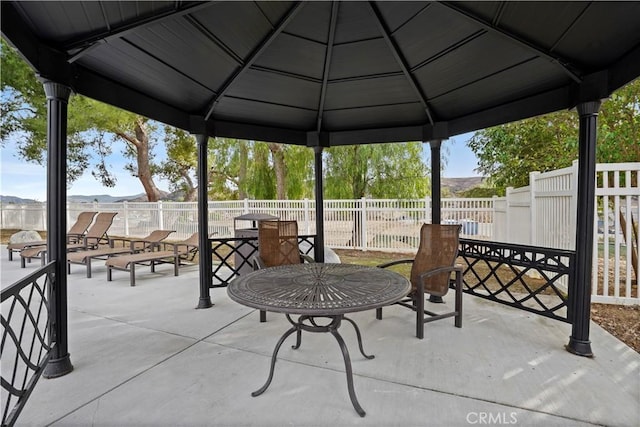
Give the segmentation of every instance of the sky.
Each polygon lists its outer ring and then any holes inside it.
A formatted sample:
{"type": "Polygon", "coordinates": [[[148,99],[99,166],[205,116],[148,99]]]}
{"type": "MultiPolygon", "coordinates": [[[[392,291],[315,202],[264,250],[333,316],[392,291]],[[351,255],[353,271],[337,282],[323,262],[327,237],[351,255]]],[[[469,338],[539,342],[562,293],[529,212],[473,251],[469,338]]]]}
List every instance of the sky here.
{"type": "MultiPolygon", "coordinates": [[[[4,147],[0,148],[0,195],[13,196],[40,201],[46,201],[46,165],[39,165],[26,162],[18,157],[14,141],[7,141],[4,147]]],[[[115,175],[118,183],[112,188],[102,186],[88,171],[67,189],[67,195],[96,195],[127,196],[139,194],[144,192],[140,181],[132,176],[124,168],[125,161],[121,154],[122,148],[114,146],[113,153],[108,162],[110,169],[115,175]]],[[[466,144],[473,134],[469,133],[450,138],[443,142],[442,150],[446,163],[443,173],[443,178],[479,176],[475,169],[477,165],[477,158],[466,144]]],[[[156,184],[161,190],[169,191],[169,184],[166,180],[156,179],[156,184]]],[[[430,149],[428,144],[424,144],[425,159],[429,166],[430,149]]],[[[162,160],[163,153],[159,153],[157,159],[162,160]]]]}

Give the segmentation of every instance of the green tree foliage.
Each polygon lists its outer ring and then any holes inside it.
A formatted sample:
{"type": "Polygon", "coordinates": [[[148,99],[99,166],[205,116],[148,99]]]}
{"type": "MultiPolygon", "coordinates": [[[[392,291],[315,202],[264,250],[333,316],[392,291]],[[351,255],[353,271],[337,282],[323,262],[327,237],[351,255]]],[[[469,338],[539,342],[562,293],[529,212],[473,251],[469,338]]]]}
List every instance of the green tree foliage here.
{"type": "Polygon", "coordinates": [[[257,199],[275,199],[276,194],[275,173],[270,164],[270,151],[268,145],[264,143],[254,143],[252,149],[252,156],[249,167],[247,183],[247,192],[249,197],[257,199]]]}
{"type": "MultiPolygon", "coordinates": [[[[208,142],[208,151],[207,160],[209,169],[208,176],[208,197],[213,200],[235,199],[241,196],[242,188],[246,188],[246,172],[241,173],[242,165],[246,168],[248,161],[248,141],[226,138],[210,138],[208,142]]],[[[171,184],[170,191],[181,191],[184,201],[193,201],[197,199],[197,169],[198,165],[197,154],[197,145],[195,137],[183,130],[165,126],[165,139],[168,159],[161,164],[160,172],[171,184]]]]}
{"type": "Polygon", "coordinates": [[[313,151],[307,147],[260,142],[251,142],[250,147],[248,177],[246,187],[248,197],[259,199],[300,199],[312,196],[313,182],[313,151]]]}
{"type": "Polygon", "coordinates": [[[195,173],[197,169],[197,145],[194,137],[185,131],[169,126],[164,126],[167,155],[168,159],[160,164],[158,172],[170,182],[170,191],[174,192],[178,191],[182,193],[184,201],[193,201],[197,199],[197,177],[195,173]]]}
{"type": "Polygon", "coordinates": [[[422,159],[422,144],[417,142],[395,143],[332,147],[326,150],[325,161],[325,197],[332,199],[351,199],[364,197],[383,198],[421,198],[427,195],[429,186],[428,169],[422,159]]]}
{"type": "MultiPolygon", "coordinates": [[[[147,119],[136,115],[81,96],[72,95],[69,101],[67,129],[68,141],[67,156],[68,182],[71,183],[92,167],[92,175],[105,186],[112,187],[116,184],[115,179],[106,160],[111,153],[111,148],[115,140],[119,139],[125,142],[124,154],[131,160],[126,169],[140,180],[150,201],[156,201],[159,196],[159,191],[153,181],[155,166],[153,162],[153,140],[151,136],[154,128],[147,119]]],[[[33,71],[5,41],[1,40],[0,46],[1,72],[2,117],[0,123],[0,131],[3,146],[11,137],[17,140],[18,155],[24,160],[43,164],[46,160],[46,123],[47,117],[46,100],[42,83],[38,81],[33,71]]]]}
{"type": "MultiPolygon", "coordinates": [[[[489,178],[490,184],[496,187],[501,194],[505,194],[506,186],[519,187],[529,185],[529,172],[536,171],[543,172],[569,166],[578,156],[578,135],[579,119],[576,111],[562,111],[487,129],[475,133],[469,144],[479,160],[479,171],[489,178]]],[[[615,92],[610,98],[603,103],[599,115],[598,124],[597,161],[605,163],[639,161],[640,157],[640,80],[636,80],[615,92]]]]}
{"type": "Polygon", "coordinates": [[[314,179],[314,171],[313,167],[314,153],[312,149],[304,146],[285,146],[285,151],[284,156],[286,168],[286,190],[287,198],[293,200],[298,200],[313,197],[314,179]]]}

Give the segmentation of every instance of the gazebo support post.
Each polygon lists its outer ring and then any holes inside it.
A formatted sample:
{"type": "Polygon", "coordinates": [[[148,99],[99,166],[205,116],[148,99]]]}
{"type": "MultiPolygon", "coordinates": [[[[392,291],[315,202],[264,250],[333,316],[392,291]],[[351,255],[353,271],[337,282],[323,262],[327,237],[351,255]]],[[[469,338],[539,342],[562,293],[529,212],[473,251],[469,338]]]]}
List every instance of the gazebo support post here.
{"type": "Polygon", "coordinates": [[[431,217],[432,224],[441,224],[441,148],[442,140],[440,139],[429,141],[431,152],[431,193],[432,195],[431,200],[432,202],[431,217]]]}
{"type": "MultiPolygon", "coordinates": [[[[432,224],[441,224],[441,149],[442,139],[434,139],[434,140],[429,141],[431,151],[431,220],[432,224]]],[[[429,301],[433,303],[444,303],[442,296],[429,295],[429,301]]]]}
{"type": "Polygon", "coordinates": [[[67,262],[66,233],[67,228],[66,215],[67,139],[67,123],[68,101],[71,94],[71,88],[66,85],[44,79],[43,84],[47,101],[47,146],[48,150],[47,163],[47,248],[48,262],[56,261],[54,269],[54,278],[49,289],[50,315],[49,333],[51,341],[55,343],[48,363],[43,372],[44,378],[54,378],[66,375],[73,370],[68,350],[67,281],[66,266],[67,262]]]}
{"type": "Polygon", "coordinates": [[[568,351],[577,355],[589,357],[593,356],[589,334],[591,295],[594,214],[595,206],[595,178],[597,127],[597,117],[601,102],[596,101],[578,103],[577,108],[579,116],[579,159],[577,201],[578,208],[576,226],[576,249],[575,280],[571,282],[572,288],[569,293],[570,303],[570,316],[572,323],[572,330],[569,342],[566,347],[568,351]]]}
{"type": "Polygon", "coordinates": [[[323,203],[324,199],[323,194],[323,159],[322,155],[323,151],[323,146],[314,146],[314,162],[315,184],[315,200],[316,222],[316,235],[314,245],[314,259],[318,262],[324,262],[324,212],[323,203]]]}
{"type": "Polygon", "coordinates": [[[207,157],[209,136],[205,133],[197,133],[196,138],[198,149],[198,168],[197,172],[198,184],[198,220],[199,254],[199,281],[200,295],[198,305],[196,308],[201,309],[213,307],[210,294],[210,287],[212,283],[212,255],[208,235],[208,164],[207,157]]]}

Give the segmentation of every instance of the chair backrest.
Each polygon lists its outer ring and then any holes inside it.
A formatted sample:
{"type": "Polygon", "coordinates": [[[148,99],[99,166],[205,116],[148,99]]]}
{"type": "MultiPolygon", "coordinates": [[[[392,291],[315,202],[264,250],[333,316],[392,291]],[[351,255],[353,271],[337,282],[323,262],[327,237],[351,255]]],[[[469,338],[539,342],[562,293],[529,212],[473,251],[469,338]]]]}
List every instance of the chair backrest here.
{"type": "Polygon", "coordinates": [[[91,224],[93,220],[97,213],[98,212],[94,212],[86,211],[80,213],[77,218],[75,223],[71,227],[68,232],[68,234],[77,235],[81,235],[85,233],[91,224]]]}
{"type": "MultiPolygon", "coordinates": [[[[453,266],[457,257],[461,227],[460,225],[423,224],[420,231],[420,241],[418,250],[412,266],[410,281],[414,290],[417,288],[418,281],[421,274],[427,271],[442,267],[453,266]]],[[[449,286],[450,272],[445,272],[428,277],[425,281],[425,292],[437,296],[443,296],[447,293],[449,286]]]]}
{"type": "Polygon", "coordinates": [[[85,236],[86,238],[99,239],[103,237],[107,232],[108,229],[110,228],[117,213],[111,212],[102,212],[97,215],[95,221],[91,227],[90,227],[85,236]]]}
{"type": "Polygon", "coordinates": [[[271,267],[276,266],[302,263],[298,243],[298,227],[296,221],[284,220],[265,220],[258,222],[258,248],[259,256],[266,267],[271,267]]]}
{"type": "Polygon", "coordinates": [[[173,230],[154,230],[147,236],[139,240],[155,243],[159,242],[167,238],[170,234],[176,232],[173,230]]]}
{"type": "Polygon", "coordinates": [[[188,238],[180,242],[179,243],[190,246],[193,246],[198,247],[199,245],[199,233],[195,232],[188,238]]]}
{"type": "Polygon", "coordinates": [[[176,232],[173,230],[154,230],[147,236],[143,238],[139,239],[132,239],[135,240],[131,243],[133,244],[132,249],[138,250],[142,249],[146,250],[155,248],[157,244],[167,238],[170,234],[176,232]]]}

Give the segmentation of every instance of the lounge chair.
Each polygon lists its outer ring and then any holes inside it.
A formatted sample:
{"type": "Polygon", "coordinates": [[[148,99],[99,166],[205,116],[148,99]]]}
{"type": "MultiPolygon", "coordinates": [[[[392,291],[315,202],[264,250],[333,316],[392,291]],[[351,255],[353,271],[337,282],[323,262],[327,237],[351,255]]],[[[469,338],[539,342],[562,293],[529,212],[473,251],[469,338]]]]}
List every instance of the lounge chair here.
{"type": "Polygon", "coordinates": [[[130,286],[135,286],[135,266],[139,264],[151,265],[151,272],[155,272],[155,265],[165,263],[172,263],[174,266],[174,275],[179,276],[179,266],[182,265],[181,260],[194,254],[198,249],[198,245],[193,243],[198,241],[198,233],[194,233],[191,237],[184,241],[173,243],[163,242],[164,250],[137,253],[128,255],[114,256],[108,259],[105,264],[107,267],[107,281],[112,281],[112,269],[125,271],[129,271],[130,275],[130,286]],[[170,246],[173,249],[169,250],[170,246]]]}
{"type": "MultiPolygon", "coordinates": [[[[67,233],[67,243],[78,243],[84,235],[91,224],[97,212],[86,211],[80,213],[77,218],[75,223],[71,227],[67,233]]],[[[7,247],[8,253],[8,258],[11,262],[13,259],[13,252],[20,252],[26,248],[40,246],[46,246],[46,240],[42,240],[38,241],[26,242],[9,244],[7,247]]]]}
{"type": "Polygon", "coordinates": [[[67,233],[67,243],[78,243],[81,241],[98,212],[85,211],[80,213],[77,218],[75,223],[72,226],[67,233]]]}
{"type": "MultiPolygon", "coordinates": [[[[94,223],[83,237],[81,243],[73,243],[67,245],[67,251],[84,250],[93,248],[97,248],[101,244],[109,244],[109,238],[107,232],[111,226],[117,213],[111,212],[102,212],[97,215],[94,223]]],[[[41,259],[41,264],[44,265],[46,260],[46,255],[47,249],[46,245],[30,247],[24,249],[20,252],[21,258],[21,267],[25,269],[25,261],[37,258],[41,259]]]]}
{"type": "Polygon", "coordinates": [[[87,278],[91,278],[91,267],[92,259],[107,259],[112,256],[119,255],[130,254],[143,251],[150,251],[157,247],[160,242],[168,237],[175,230],[155,230],[149,235],[143,238],[136,239],[120,238],[116,238],[110,239],[110,247],[87,250],[69,252],[67,256],[68,270],[69,275],[71,264],[80,264],[86,266],[87,274],[87,278]]]}

